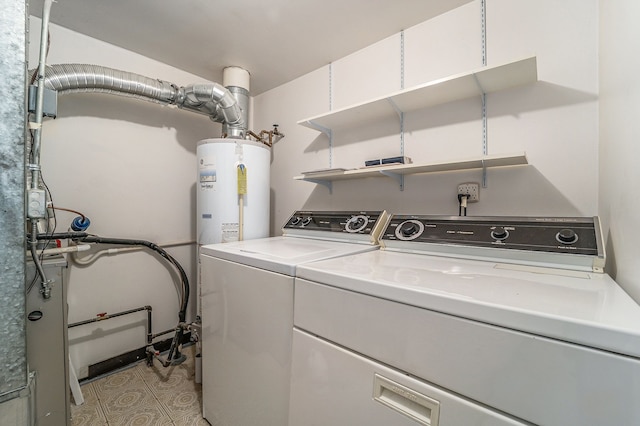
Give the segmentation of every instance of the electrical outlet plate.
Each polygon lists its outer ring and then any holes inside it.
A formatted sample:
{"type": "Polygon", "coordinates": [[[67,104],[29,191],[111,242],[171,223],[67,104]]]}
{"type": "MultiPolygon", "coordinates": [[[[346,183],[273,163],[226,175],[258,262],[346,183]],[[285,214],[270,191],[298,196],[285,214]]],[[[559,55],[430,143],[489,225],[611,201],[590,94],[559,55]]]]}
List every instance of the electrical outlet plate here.
{"type": "Polygon", "coordinates": [[[469,195],[467,202],[479,202],[479,191],[480,185],[476,182],[469,182],[465,183],[458,184],[458,190],[457,195],[469,195]]]}

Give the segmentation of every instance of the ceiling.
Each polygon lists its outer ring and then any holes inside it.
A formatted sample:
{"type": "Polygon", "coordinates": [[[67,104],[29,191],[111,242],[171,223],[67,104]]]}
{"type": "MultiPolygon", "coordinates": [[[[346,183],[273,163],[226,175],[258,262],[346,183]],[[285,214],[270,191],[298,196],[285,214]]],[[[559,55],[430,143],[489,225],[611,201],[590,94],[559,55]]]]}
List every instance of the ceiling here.
{"type": "MultiPolygon", "coordinates": [[[[221,82],[222,71],[225,66],[239,66],[251,72],[251,94],[256,95],[287,82],[385,38],[471,0],[176,0],[57,0],[51,10],[51,22],[181,69],[209,80],[221,82]]],[[[43,0],[29,0],[30,14],[41,17],[43,0]]]]}

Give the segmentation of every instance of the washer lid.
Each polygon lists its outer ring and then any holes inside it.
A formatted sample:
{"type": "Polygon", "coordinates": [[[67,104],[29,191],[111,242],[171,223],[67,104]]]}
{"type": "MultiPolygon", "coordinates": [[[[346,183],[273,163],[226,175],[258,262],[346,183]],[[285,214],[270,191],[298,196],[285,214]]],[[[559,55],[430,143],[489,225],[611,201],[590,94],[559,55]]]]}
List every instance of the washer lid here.
{"type": "Polygon", "coordinates": [[[393,301],[507,328],[632,356],[640,358],[640,308],[615,281],[605,274],[463,259],[455,259],[433,256],[380,250],[374,252],[310,263],[298,267],[297,276],[312,281],[393,301]]]}
{"type": "Polygon", "coordinates": [[[359,253],[378,249],[377,245],[320,240],[294,237],[281,236],[275,237],[201,246],[200,251],[201,255],[214,257],[238,263],[287,275],[294,276],[296,271],[296,266],[303,263],[359,253]]]}

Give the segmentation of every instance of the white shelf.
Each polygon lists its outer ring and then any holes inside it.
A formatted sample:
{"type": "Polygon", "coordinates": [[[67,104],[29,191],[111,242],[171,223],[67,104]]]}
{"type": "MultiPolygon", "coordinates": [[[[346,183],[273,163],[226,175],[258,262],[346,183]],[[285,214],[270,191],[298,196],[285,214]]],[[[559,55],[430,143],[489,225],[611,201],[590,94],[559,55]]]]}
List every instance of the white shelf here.
{"type": "Polygon", "coordinates": [[[485,67],[469,72],[459,74],[436,80],[403,90],[369,101],[301,120],[297,124],[320,131],[348,127],[358,127],[400,112],[409,112],[432,106],[494,92],[532,83],[537,82],[537,65],[536,56],[491,67],[485,67]]]}
{"type": "Polygon", "coordinates": [[[308,172],[293,178],[296,180],[302,180],[317,183],[326,183],[339,180],[356,179],[381,176],[398,177],[411,174],[483,169],[487,168],[524,165],[528,164],[525,153],[518,153],[514,154],[495,156],[486,156],[450,161],[421,164],[401,164],[385,166],[376,166],[364,168],[348,170],[341,170],[314,172],[308,172]]]}

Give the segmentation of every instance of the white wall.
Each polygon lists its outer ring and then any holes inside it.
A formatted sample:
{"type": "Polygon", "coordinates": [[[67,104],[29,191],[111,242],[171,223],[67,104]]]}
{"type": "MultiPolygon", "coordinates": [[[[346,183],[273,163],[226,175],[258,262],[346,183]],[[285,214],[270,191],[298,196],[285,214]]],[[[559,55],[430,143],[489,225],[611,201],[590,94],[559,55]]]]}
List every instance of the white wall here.
{"type": "MultiPolygon", "coordinates": [[[[598,156],[598,83],[597,28],[598,6],[597,0],[536,1],[487,0],[487,64],[491,66],[533,55],[537,56],[539,81],[532,85],[488,95],[488,154],[493,155],[526,151],[530,166],[488,170],[488,188],[481,188],[481,201],[469,207],[469,215],[569,215],[588,216],[597,214],[598,156]]],[[[294,209],[386,209],[392,213],[457,214],[457,183],[481,180],[481,172],[455,172],[407,176],[403,192],[393,179],[379,178],[334,182],[332,195],[325,187],[291,179],[304,171],[333,167],[355,168],[363,166],[365,160],[400,154],[399,120],[394,117],[367,127],[336,131],[331,151],[327,137],[316,131],[297,125],[298,120],[377,97],[401,89],[400,33],[256,97],[254,113],[256,128],[266,128],[276,121],[287,136],[274,146],[272,169],[272,234],[279,234],[281,226],[294,209]]],[[[471,3],[404,31],[405,87],[482,67],[480,0],[471,3]]],[[[475,98],[441,105],[405,115],[405,152],[415,163],[467,158],[482,154],[481,100],[475,98]]]]}
{"type": "MultiPolygon", "coordinates": [[[[196,141],[220,135],[220,126],[203,116],[155,104],[105,94],[73,94],[59,96],[58,119],[44,121],[42,144],[42,166],[44,178],[53,195],[54,205],[82,211],[93,221],[89,232],[106,237],[145,239],[158,243],[183,242],[187,244],[167,250],[186,268],[194,294],[195,290],[195,246],[191,242],[195,241],[195,213],[196,141]]],[[[179,306],[173,271],[147,251],[100,257],[90,268],[70,264],[68,289],[69,321],[74,322],[92,317],[101,312],[113,313],[145,305],[153,306],[153,331],[158,332],[176,327],[179,306]]],[[[51,24],[51,42],[47,63],[81,63],[96,64],[125,70],[183,85],[204,80],[180,70],[51,24]]],[[[70,353],[74,365],[83,377],[87,366],[145,345],[145,312],[70,329],[70,353]]],[[[31,18],[30,69],[36,68],[40,20],[31,18]]],[[[75,214],[59,211],[57,231],[66,231],[75,214]]],[[[196,301],[192,296],[188,318],[192,320],[196,301]]]]}
{"type": "Polygon", "coordinates": [[[636,301],[640,302],[640,284],[638,262],[640,258],[640,232],[638,216],[640,209],[640,198],[636,193],[636,186],[640,181],[640,169],[637,162],[640,157],[640,145],[638,138],[640,131],[640,84],[638,77],[640,70],[640,29],[637,24],[640,13],[640,3],[635,0],[600,1],[600,197],[599,210],[603,223],[608,259],[608,270],[636,301]]]}
{"type": "MultiPolygon", "coordinates": [[[[616,6],[601,2],[602,26],[602,55],[611,66],[602,66],[602,111],[598,116],[598,0],[537,1],[487,0],[487,58],[489,66],[536,54],[540,82],[524,87],[488,95],[488,153],[497,154],[526,151],[530,166],[488,170],[488,187],[481,189],[481,202],[469,206],[469,215],[602,215],[609,230],[609,255],[615,254],[618,280],[638,294],[640,289],[633,278],[633,211],[637,201],[618,188],[637,177],[637,170],[618,166],[630,163],[637,153],[628,124],[633,121],[631,102],[638,99],[631,78],[622,78],[612,64],[634,62],[632,44],[639,34],[624,34],[618,22],[638,11],[632,0],[616,6]],[[598,118],[602,124],[600,182],[598,174],[598,118]],[[601,200],[596,189],[601,184],[601,200]]],[[[148,103],[103,95],[68,95],[59,98],[59,119],[46,121],[43,133],[43,172],[57,205],[81,210],[93,220],[91,231],[99,235],[147,239],[161,243],[195,239],[195,141],[219,134],[219,127],[204,117],[148,103]]],[[[366,127],[336,132],[332,150],[324,134],[296,125],[296,121],[400,89],[400,33],[252,99],[254,129],[269,129],[276,122],[287,136],[274,146],[272,160],[271,232],[274,236],[294,209],[386,209],[393,213],[457,214],[456,185],[461,182],[481,180],[481,172],[473,171],[408,176],[402,192],[393,179],[380,178],[335,182],[331,195],[325,187],[291,180],[299,172],[330,167],[360,167],[368,159],[400,154],[399,127],[397,117],[366,127]]],[[[177,301],[168,270],[145,252],[102,258],[89,268],[71,267],[69,289],[70,321],[147,304],[153,305],[155,331],[175,326],[177,301]]],[[[405,87],[481,67],[480,0],[404,31],[405,87]]],[[[426,109],[406,116],[405,153],[417,163],[478,156],[482,151],[480,99],[469,99],[426,109]]],[[[53,25],[49,63],[78,62],[105,65],[171,81],[180,85],[202,80],[188,73],[53,25]]],[[[144,341],[143,315],[72,330],[72,359],[76,369],[141,346],[144,341]]],[[[182,262],[194,282],[194,247],[190,245],[169,251],[182,262]]],[[[64,230],[74,215],[59,212],[59,230],[64,230]]],[[[32,19],[32,40],[37,40],[40,21],[32,19]]],[[[37,46],[32,45],[30,58],[34,68],[37,46]]],[[[623,26],[633,32],[633,21],[623,26]]]]}

